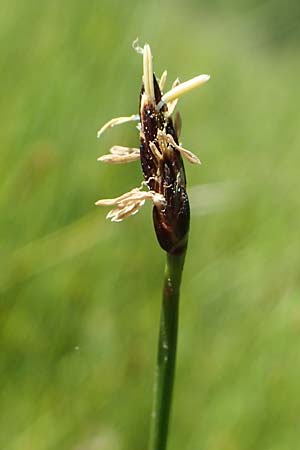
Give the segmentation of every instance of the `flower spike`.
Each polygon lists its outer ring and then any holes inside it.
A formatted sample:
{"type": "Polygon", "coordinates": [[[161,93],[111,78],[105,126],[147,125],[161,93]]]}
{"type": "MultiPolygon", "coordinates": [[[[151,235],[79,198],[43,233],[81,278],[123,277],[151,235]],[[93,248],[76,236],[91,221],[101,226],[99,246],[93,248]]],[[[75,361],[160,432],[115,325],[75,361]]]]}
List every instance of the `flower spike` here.
{"type": "Polygon", "coordinates": [[[138,126],[140,141],[139,149],[120,146],[111,147],[109,154],[101,156],[98,160],[103,162],[115,164],[131,162],[140,159],[144,180],[140,188],[136,188],[114,199],[99,200],[95,205],[102,206],[115,206],[106,216],[112,221],[119,222],[137,213],[148,199],[153,202],[153,219],[157,238],[162,248],[171,254],[181,254],[185,251],[189,227],[189,203],[186,188],[186,180],[182,157],[194,164],[200,164],[198,157],[188,150],[181,146],[178,140],[181,128],[181,120],[179,112],[172,116],[179,98],[186,93],[200,86],[209,80],[209,75],[200,75],[182,83],[177,78],[171,89],[163,95],[163,91],[168,73],[164,71],[159,81],[155,77],[150,46],[146,43],[143,48],[139,46],[137,40],[133,44],[134,49],[143,55],[143,83],[140,95],[140,114],[116,118],[109,121],[98,131],[98,138],[106,130],[120,124],[132,121],[138,121],[138,126]],[[147,187],[148,191],[142,190],[143,185],[147,187]]]}

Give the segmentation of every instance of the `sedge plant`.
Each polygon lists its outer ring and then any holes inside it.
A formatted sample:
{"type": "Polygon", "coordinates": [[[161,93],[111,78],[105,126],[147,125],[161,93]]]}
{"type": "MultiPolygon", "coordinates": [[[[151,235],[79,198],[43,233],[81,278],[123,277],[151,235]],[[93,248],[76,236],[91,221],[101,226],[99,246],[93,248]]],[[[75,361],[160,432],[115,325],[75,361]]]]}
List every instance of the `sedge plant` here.
{"type": "Polygon", "coordinates": [[[166,253],[166,263],[163,288],[159,336],[149,443],[149,450],[166,450],[175,371],[178,325],[179,302],[181,279],[187,247],[190,219],[190,212],[183,158],[194,164],[200,164],[198,157],[178,143],[181,127],[181,119],[178,112],[174,113],[178,99],[185,93],[205,83],[210,77],[206,75],[200,75],[181,84],[177,78],[169,91],[163,93],[167,74],[166,70],[158,80],[153,71],[151,50],[147,43],[142,49],[135,44],[133,48],[143,55],[143,74],[139,114],[111,119],[98,132],[98,138],[107,129],[129,121],[137,121],[139,133],[139,148],[131,148],[120,146],[112,146],[109,154],[99,157],[100,161],[114,164],[131,162],[140,160],[144,180],[140,186],[116,198],[96,201],[96,205],[114,207],[106,216],[113,222],[119,222],[137,213],[148,199],[153,202],[153,220],[157,239],[161,247],[166,253]]]}

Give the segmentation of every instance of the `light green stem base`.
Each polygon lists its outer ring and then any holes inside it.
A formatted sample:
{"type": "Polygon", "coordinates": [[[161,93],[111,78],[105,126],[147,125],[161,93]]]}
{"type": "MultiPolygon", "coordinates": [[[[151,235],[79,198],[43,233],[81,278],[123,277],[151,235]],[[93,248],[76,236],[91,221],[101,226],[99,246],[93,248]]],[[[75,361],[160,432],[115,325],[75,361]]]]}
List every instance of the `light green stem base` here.
{"type": "Polygon", "coordinates": [[[179,298],[181,279],[185,256],[185,252],[180,255],[172,255],[167,253],[161,315],[160,330],[158,348],[158,354],[154,386],[154,397],[151,421],[150,440],[149,450],[166,450],[168,431],[173,389],[176,358],[177,337],[179,304],[179,298]]]}

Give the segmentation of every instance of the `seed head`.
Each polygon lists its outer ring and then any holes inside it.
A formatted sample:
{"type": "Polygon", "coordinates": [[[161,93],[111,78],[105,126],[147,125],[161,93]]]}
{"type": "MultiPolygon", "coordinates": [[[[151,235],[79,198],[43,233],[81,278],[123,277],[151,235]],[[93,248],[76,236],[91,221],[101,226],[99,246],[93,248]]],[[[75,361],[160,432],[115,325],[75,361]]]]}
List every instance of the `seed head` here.
{"type": "Polygon", "coordinates": [[[153,201],[153,218],[156,235],[161,247],[166,251],[172,254],[179,254],[185,250],[188,238],[190,215],[189,203],[186,188],[186,179],[182,156],[194,164],[200,164],[200,160],[191,152],[180,145],[179,138],[181,127],[181,121],[179,113],[174,114],[174,120],[171,116],[176,106],[179,97],[209,80],[209,75],[201,75],[181,84],[178,79],[174,82],[171,90],[163,94],[163,90],[167,75],[165,71],[158,82],[154,73],[150,47],[147,43],[144,48],[134,47],[139,53],[143,53],[143,81],[140,96],[140,102],[139,115],[135,115],[113,119],[103,126],[98,133],[98,137],[108,128],[133,120],[139,120],[140,145],[139,149],[117,146],[112,147],[109,155],[101,156],[99,160],[112,163],[121,163],[134,161],[140,158],[144,181],[140,188],[136,188],[118,198],[98,201],[95,205],[113,205],[117,207],[109,212],[107,217],[114,221],[121,221],[131,215],[136,214],[143,205],[147,198],[153,201]],[[147,187],[149,191],[142,191],[143,186],[147,187]]]}

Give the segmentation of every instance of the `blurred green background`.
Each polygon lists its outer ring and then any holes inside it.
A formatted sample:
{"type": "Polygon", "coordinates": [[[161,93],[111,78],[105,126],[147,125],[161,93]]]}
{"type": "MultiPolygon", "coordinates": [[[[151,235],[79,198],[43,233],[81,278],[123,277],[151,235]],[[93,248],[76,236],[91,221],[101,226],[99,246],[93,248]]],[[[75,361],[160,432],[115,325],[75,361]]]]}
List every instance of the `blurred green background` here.
{"type": "Polygon", "coordinates": [[[182,81],[203,72],[213,76],[208,84],[181,99],[179,107],[183,120],[182,143],[203,159],[202,167],[187,166],[192,212],[190,242],[182,288],[178,365],[169,450],[291,450],[299,447],[300,379],[299,233],[300,95],[300,5],[298,1],[169,1],[57,1],[49,2],[2,0],[0,20],[0,181],[0,265],[1,324],[0,329],[0,450],[146,450],[159,316],[164,257],[154,237],[150,205],[124,223],[113,224],[105,220],[107,210],[94,207],[96,199],[119,195],[141,183],[140,165],[108,166],[95,162],[113,144],[137,146],[138,136],[134,124],[127,124],[107,132],[99,142],[95,132],[108,118],[137,112],[143,59],[130,48],[135,37],[151,44],[157,74],[168,68],[169,82],[179,76],[182,81]]]}

